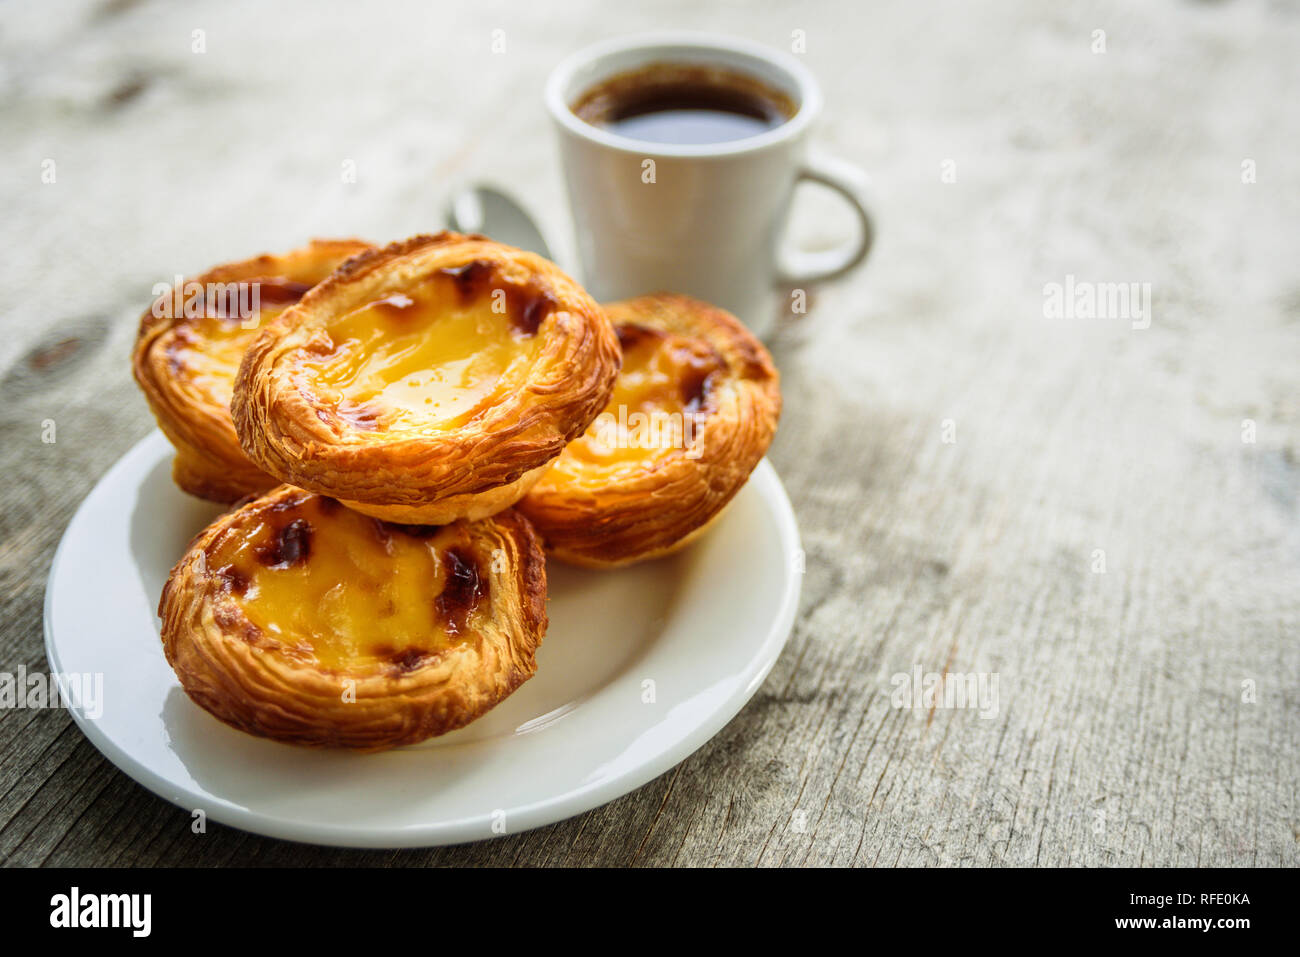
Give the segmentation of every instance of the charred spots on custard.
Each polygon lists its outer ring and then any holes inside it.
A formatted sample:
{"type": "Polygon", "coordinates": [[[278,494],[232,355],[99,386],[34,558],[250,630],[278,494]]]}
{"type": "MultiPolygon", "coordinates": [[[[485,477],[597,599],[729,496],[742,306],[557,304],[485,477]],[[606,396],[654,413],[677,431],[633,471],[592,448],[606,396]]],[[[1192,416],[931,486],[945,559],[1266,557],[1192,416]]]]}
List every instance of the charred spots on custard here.
{"type": "MultiPolygon", "coordinates": [[[[530,287],[526,292],[516,294],[516,300],[510,303],[510,315],[515,328],[525,336],[535,336],[544,320],[558,307],[558,302],[549,291],[530,287]]],[[[511,296],[507,293],[508,301],[511,296]]]]}
{"type": "Polygon", "coordinates": [[[495,272],[492,262],[485,260],[475,260],[458,266],[438,269],[437,274],[451,279],[462,302],[469,302],[484,294],[491,284],[495,272]]]}
{"type": "Polygon", "coordinates": [[[391,673],[397,675],[408,674],[416,670],[428,661],[432,656],[429,652],[413,647],[401,649],[396,649],[387,644],[376,645],[371,650],[371,654],[387,665],[391,673]]]}
{"type": "Polygon", "coordinates": [[[371,518],[371,527],[376,537],[386,549],[390,546],[395,535],[402,535],[420,540],[424,540],[434,536],[444,528],[440,525],[412,525],[395,523],[376,518],[371,518]]]}
{"type": "Polygon", "coordinates": [[[444,553],[443,560],[445,575],[444,588],[435,601],[436,610],[445,625],[447,633],[454,636],[462,633],[466,627],[469,617],[486,593],[486,585],[475,557],[463,548],[451,548],[444,553]]]}
{"type": "Polygon", "coordinates": [[[451,279],[461,303],[466,304],[485,297],[492,299],[495,312],[497,301],[502,299],[507,317],[518,334],[527,337],[535,336],[544,320],[558,308],[559,302],[550,290],[531,283],[523,285],[500,280],[496,265],[489,260],[474,260],[459,266],[441,268],[434,274],[451,279]]]}
{"type": "Polygon", "coordinates": [[[408,648],[393,654],[388,661],[400,672],[411,672],[420,666],[428,656],[425,652],[415,648],[408,648]]]}
{"type": "Polygon", "coordinates": [[[665,335],[658,330],[634,323],[622,323],[615,326],[615,330],[621,350],[625,354],[645,342],[662,339],[665,335]]]}
{"type": "MultiPolygon", "coordinates": [[[[284,277],[270,277],[251,280],[245,284],[250,290],[250,295],[258,308],[271,307],[286,308],[299,302],[308,291],[314,287],[312,283],[295,281],[284,277]]],[[[219,295],[212,298],[206,313],[209,317],[225,321],[246,322],[250,316],[243,310],[247,303],[241,296],[219,295]]]]}
{"type": "Polygon", "coordinates": [[[264,305],[288,305],[295,304],[303,298],[313,287],[314,283],[297,281],[282,277],[254,280],[259,292],[260,302],[264,305]]]}
{"type": "Polygon", "coordinates": [[[286,569],[306,560],[310,556],[313,527],[306,519],[296,518],[272,533],[270,541],[256,550],[259,560],[269,568],[286,569]]]}
{"type": "Polygon", "coordinates": [[[432,537],[442,530],[443,526],[439,525],[423,525],[393,524],[392,527],[399,532],[410,537],[423,540],[432,537]]]}
{"type": "Polygon", "coordinates": [[[682,391],[681,396],[686,412],[692,414],[700,413],[707,410],[711,396],[716,370],[690,366],[685,372],[682,379],[682,391]]]}
{"type": "Polygon", "coordinates": [[[698,415],[713,411],[713,394],[720,376],[727,368],[726,361],[713,348],[708,348],[706,352],[693,351],[686,362],[681,379],[681,399],[687,413],[698,415]]]}
{"type": "Polygon", "coordinates": [[[228,564],[216,570],[215,574],[223,589],[237,596],[242,596],[246,594],[251,582],[249,575],[232,565],[228,564]]]}
{"type": "Polygon", "coordinates": [[[313,493],[300,490],[292,490],[271,502],[267,507],[271,512],[280,513],[296,510],[313,498],[313,493]]]}

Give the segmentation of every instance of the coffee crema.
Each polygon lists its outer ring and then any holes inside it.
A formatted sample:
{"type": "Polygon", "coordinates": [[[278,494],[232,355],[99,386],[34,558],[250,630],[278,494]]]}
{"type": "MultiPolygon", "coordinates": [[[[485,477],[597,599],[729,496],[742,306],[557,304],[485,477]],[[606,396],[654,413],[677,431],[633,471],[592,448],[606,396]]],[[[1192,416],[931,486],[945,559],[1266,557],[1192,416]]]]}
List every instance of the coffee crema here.
{"type": "Polygon", "coordinates": [[[635,140],[678,145],[702,145],[729,142],[756,136],[786,123],[798,110],[791,96],[748,74],[722,67],[694,64],[654,63],[612,76],[585,90],[570,107],[577,117],[594,126],[635,140]]]}

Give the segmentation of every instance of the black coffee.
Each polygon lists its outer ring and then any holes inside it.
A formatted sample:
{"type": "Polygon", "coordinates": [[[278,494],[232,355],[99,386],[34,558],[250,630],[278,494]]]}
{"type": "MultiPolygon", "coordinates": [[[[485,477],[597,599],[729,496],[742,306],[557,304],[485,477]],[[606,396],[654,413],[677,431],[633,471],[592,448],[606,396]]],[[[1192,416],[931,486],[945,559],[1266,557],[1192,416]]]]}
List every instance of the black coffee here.
{"type": "Polygon", "coordinates": [[[650,142],[682,145],[723,143],[748,138],[782,125],[797,111],[791,97],[748,75],[723,68],[695,65],[657,63],[611,77],[584,92],[572,106],[573,113],[590,124],[630,138],[650,142]]]}

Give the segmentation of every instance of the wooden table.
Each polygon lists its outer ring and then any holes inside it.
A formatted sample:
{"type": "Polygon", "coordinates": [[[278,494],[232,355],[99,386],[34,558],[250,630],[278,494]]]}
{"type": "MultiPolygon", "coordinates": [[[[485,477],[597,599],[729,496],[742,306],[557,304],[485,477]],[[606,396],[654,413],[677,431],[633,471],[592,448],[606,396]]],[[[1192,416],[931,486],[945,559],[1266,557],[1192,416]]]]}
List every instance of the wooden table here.
{"type": "MultiPolygon", "coordinates": [[[[657,3],[619,7],[583,0],[562,16],[532,3],[493,8],[402,3],[319,3],[264,5],[114,1],[55,11],[42,4],[8,6],[0,17],[4,218],[0,524],[1,670],[44,670],[41,596],[52,553],[76,506],[113,461],[153,426],[127,370],[136,318],[156,281],[322,234],[392,239],[438,227],[450,187],[469,178],[505,183],[565,239],[564,196],[539,86],[559,56],[601,36],[668,25],[730,31],[787,49],[798,30],[828,98],[820,145],[869,168],[880,192],[880,242],[866,270],[814,291],[808,315],[786,317],[770,345],[784,375],[785,415],[771,457],[795,502],[807,553],[802,607],[787,649],[755,699],[706,747],[652,783],[602,808],[557,825],[479,845],[404,852],[357,852],[294,846],[217,826],[193,836],[188,813],[152,796],[105,761],[61,711],[8,711],[0,722],[0,858],[11,864],[417,864],[1296,865],[1300,726],[1298,442],[1300,111],[1296,111],[1300,18],[1282,4],[1107,3],[1081,8],[1022,3],[858,4],[657,3]],[[914,670],[997,679],[997,708],[894,707],[914,670]],[[1054,315],[1050,284],[1149,283],[1149,314],[1054,315]]],[[[831,244],[850,226],[830,199],[801,195],[796,240],[831,244]]]]}

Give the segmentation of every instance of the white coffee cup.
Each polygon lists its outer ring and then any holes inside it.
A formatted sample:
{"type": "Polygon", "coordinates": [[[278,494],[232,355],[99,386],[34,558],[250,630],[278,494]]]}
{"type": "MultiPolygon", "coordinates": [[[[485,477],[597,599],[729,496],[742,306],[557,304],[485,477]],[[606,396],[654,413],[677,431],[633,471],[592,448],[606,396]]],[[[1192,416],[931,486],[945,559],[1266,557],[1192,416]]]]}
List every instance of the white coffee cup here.
{"type": "Polygon", "coordinates": [[[808,133],[820,111],[823,98],[810,71],[793,56],[744,40],[719,35],[675,32],[634,35],[601,42],[567,58],[551,73],[544,96],[559,131],[562,159],[575,226],[583,283],[602,302],[660,291],[686,293],[732,311],[760,336],[769,332],[776,316],[772,289],[778,282],[796,287],[837,276],[857,266],[868,254],[874,235],[866,175],[856,166],[808,151],[808,133]],[[789,97],[796,110],[788,121],[752,137],[713,144],[667,144],[633,139],[583,121],[570,108],[581,95],[606,79],[656,63],[703,64],[746,74],[789,97]],[[840,248],[815,252],[782,252],[781,242],[795,186],[800,181],[818,182],[845,196],[861,224],[857,238],[840,248]]]}

